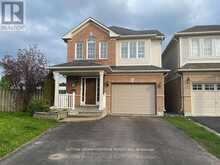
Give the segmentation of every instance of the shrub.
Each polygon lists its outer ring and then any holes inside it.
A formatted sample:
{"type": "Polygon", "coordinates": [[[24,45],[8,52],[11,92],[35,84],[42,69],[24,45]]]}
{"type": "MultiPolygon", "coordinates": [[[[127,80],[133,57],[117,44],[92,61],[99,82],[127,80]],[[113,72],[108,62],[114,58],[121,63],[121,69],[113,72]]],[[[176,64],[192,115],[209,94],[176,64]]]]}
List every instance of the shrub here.
{"type": "Polygon", "coordinates": [[[32,100],[28,107],[28,113],[29,111],[32,115],[36,112],[48,112],[50,110],[48,105],[42,100],[35,99],[33,100],[32,100]]]}

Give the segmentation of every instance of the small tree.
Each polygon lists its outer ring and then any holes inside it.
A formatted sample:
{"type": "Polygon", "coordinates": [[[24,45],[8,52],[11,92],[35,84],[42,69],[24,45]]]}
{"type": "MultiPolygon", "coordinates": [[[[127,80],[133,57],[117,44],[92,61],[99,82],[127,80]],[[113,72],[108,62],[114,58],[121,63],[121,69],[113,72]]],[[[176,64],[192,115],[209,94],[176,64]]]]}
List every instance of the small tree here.
{"type": "Polygon", "coordinates": [[[6,90],[10,89],[10,83],[4,75],[0,80],[0,89],[5,89],[6,90]]]}
{"type": "Polygon", "coordinates": [[[43,53],[35,46],[31,47],[27,48],[29,49],[19,49],[16,57],[13,57],[8,55],[3,58],[0,62],[0,65],[4,68],[4,72],[5,76],[10,83],[11,87],[18,90],[23,91],[24,95],[24,103],[25,109],[26,109],[36,89],[36,87],[41,85],[47,74],[48,73],[46,69],[47,63],[46,59],[43,53]]]}

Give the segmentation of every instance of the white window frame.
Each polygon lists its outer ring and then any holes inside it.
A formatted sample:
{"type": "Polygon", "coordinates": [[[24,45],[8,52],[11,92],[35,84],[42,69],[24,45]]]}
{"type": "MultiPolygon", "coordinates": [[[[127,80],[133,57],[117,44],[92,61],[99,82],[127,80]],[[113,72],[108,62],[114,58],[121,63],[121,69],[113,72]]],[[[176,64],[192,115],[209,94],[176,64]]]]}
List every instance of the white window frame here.
{"type": "Polygon", "coordinates": [[[100,41],[99,44],[99,59],[108,59],[108,42],[106,41],[100,41]],[[102,52],[101,50],[102,48],[102,43],[105,43],[106,45],[106,57],[102,57],[102,53],[101,55],[102,52]]]}
{"type": "Polygon", "coordinates": [[[75,45],[75,60],[82,60],[83,58],[83,42],[79,41],[81,42],[76,42],[75,45]],[[78,58],[77,55],[77,44],[80,44],[78,43],[82,44],[82,58],[78,58]]]}
{"type": "Polygon", "coordinates": [[[192,90],[195,91],[199,91],[203,90],[203,84],[199,83],[193,83],[192,86],[192,90]],[[200,89],[200,87],[201,87],[201,88],[200,89]]]}
{"type": "Polygon", "coordinates": [[[145,57],[146,48],[146,44],[145,40],[128,40],[124,41],[121,41],[120,44],[120,58],[123,59],[144,59],[145,57]],[[135,42],[136,44],[136,55],[135,57],[131,57],[130,44],[131,42],[135,42]],[[128,45],[127,49],[128,55],[127,57],[123,57],[122,54],[122,45],[124,42],[128,43],[128,45]],[[139,57],[139,42],[143,42],[144,44],[144,55],[143,57],[139,57]]]}
{"type": "Polygon", "coordinates": [[[217,57],[220,57],[220,42],[220,38],[215,38],[214,46],[215,50],[214,48],[215,52],[215,56],[217,57]],[[216,51],[219,49],[219,52],[216,51]],[[218,47],[215,45],[219,45],[218,47]]]}
{"type": "Polygon", "coordinates": [[[87,53],[87,59],[92,60],[96,59],[96,40],[95,39],[91,41],[94,41],[95,47],[95,53],[93,58],[89,57],[88,51],[89,52],[88,50],[89,48],[88,44],[89,46],[89,42],[91,42],[88,38],[87,42],[86,46],[87,45],[86,51],[87,51],[86,55],[87,53]]]}
{"type": "Polygon", "coordinates": [[[191,41],[191,57],[199,57],[201,53],[201,42],[199,38],[192,38],[191,41]],[[194,52],[193,49],[194,51],[193,45],[194,47],[193,42],[195,41],[199,42],[198,43],[197,42],[198,46],[197,50],[198,48],[197,52],[198,51],[196,55],[192,53],[194,52]]]}
{"type": "Polygon", "coordinates": [[[203,55],[204,57],[208,57],[215,56],[214,54],[213,47],[213,39],[211,38],[205,38],[201,41],[203,41],[203,55]],[[207,41],[209,41],[211,43],[210,48],[205,47],[207,46],[206,40],[207,41]],[[206,49],[210,49],[210,54],[206,54],[206,49]]]}
{"type": "Polygon", "coordinates": [[[130,53],[129,48],[130,50],[130,46],[129,41],[121,41],[120,46],[120,58],[123,59],[129,59],[130,53]],[[127,57],[123,57],[122,54],[122,45],[123,43],[127,43],[127,57]]]}

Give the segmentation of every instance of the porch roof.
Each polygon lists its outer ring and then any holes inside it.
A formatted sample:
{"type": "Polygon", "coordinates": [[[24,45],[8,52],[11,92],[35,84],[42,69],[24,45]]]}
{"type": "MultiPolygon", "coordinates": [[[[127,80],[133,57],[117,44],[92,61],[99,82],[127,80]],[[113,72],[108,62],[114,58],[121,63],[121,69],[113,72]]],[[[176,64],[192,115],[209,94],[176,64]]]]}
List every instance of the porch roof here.
{"type": "Polygon", "coordinates": [[[177,70],[181,72],[188,71],[220,71],[220,63],[189,63],[187,64],[186,64],[180,68],[177,70]]]}
{"type": "Polygon", "coordinates": [[[97,63],[93,62],[95,61],[85,60],[77,60],[77,61],[55,65],[49,67],[50,70],[58,70],[56,71],[63,70],[79,70],[79,69],[83,71],[84,70],[101,70],[110,71],[111,69],[109,65],[105,65],[97,63]]]}
{"type": "Polygon", "coordinates": [[[76,71],[85,72],[89,71],[90,72],[105,71],[111,73],[147,73],[152,72],[156,73],[170,72],[168,71],[170,70],[159,67],[151,65],[143,65],[125,66],[112,66],[100,64],[93,61],[88,61],[83,60],[79,61],[75,61],[73,62],[60,64],[49,67],[50,70],[65,72],[68,71],[76,71]]]}

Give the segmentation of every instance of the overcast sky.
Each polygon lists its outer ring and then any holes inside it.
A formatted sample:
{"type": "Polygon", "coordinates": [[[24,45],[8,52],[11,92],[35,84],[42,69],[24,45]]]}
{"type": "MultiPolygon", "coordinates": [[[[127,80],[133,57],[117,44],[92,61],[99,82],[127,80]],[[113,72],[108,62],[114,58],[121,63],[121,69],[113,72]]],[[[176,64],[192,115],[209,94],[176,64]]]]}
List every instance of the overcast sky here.
{"type": "Polygon", "coordinates": [[[26,20],[25,24],[26,30],[23,32],[0,32],[0,59],[6,54],[16,55],[17,49],[26,47],[29,45],[37,44],[42,51],[46,55],[49,64],[54,64],[61,63],[66,61],[66,44],[61,40],[62,35],[88,17],[93,17],[108,26],[111,25],[121,26],[129,28],[142,29],[158,29],[166,35],[166,39],[163,45],[165,47],[173,33],[194,25],[203,24],[220,24],[220,0],[163,0],[87,0],[25,0],[25,10],[26,8],[25,16],[26,20]]]}

